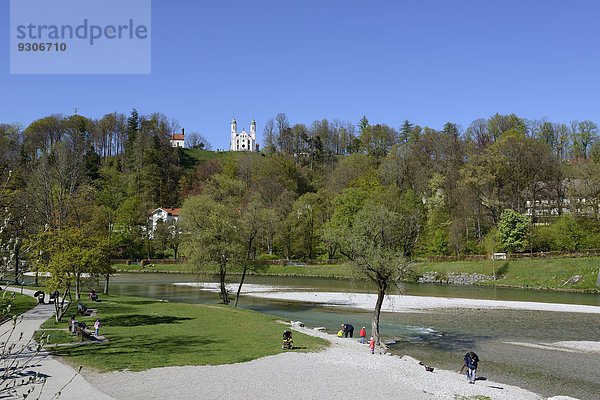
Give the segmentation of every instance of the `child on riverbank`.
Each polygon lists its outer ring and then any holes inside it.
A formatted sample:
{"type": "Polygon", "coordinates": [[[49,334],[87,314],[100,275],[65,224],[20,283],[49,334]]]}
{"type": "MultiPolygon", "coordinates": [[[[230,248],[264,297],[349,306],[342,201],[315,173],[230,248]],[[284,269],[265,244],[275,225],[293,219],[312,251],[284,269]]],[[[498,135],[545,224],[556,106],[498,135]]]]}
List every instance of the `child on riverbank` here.
{"type": "Polygon", "coordinates": [[[369,346],[371,353],[372,354],[374,354],[375,344],[374,338],[372,336],[370,339],[369,346]]]}

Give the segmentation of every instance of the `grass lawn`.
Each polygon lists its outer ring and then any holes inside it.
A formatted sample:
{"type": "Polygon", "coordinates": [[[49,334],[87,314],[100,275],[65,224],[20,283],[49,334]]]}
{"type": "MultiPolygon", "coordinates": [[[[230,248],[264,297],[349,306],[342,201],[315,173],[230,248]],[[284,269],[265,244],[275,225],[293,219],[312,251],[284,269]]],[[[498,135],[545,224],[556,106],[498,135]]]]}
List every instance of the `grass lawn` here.
{"type": "Polygon", "coordinates": [[[600,257],[590,257],[586,258],[564,258],[542,259],[496,260],[494,265],[492,260],[479,261],[433,262],[423,262],[416,264],[417,273],[433,271],[445,274],[454,272],[471,273],[477,273],[492,275],[494,268],[497,275],[501,275],[505,278],[484,283],[490,285],[498,284],[531,288],[549,288],[583,290],[592,290],[597,289],[596,284],[600,262],[600,257]],[[564,282],[575,275],[582,275],[581,279],[576,283],[563,286],[564,282]]]}
{"type": "MultiPolygon", "coordinates": [[[[282,333],[286,326],[277,322],[275,317],[248,310],[219,305],[193,305],[163,302],[144,298],[113,296],[102,296],[103,302],[95,303],[86,302],[89,308],[96,308],[103,324],[100,333],[108,339],[110,343],[77,345],[49,348],[52,353],[65,357],[73,363],[102,371],[121,370],[127,369],[137,371],[157,367],[195,365],[210,365],[243,362],[281,352],[282,333]]],[[[327,345],[324,340],[295,332],[294,344],[299,347],[297,351],[316,351],[327,345]]],[[[67,314],[64,320],[57,324],[53,318],[44,323],[40,329],[52,337],[57,331],[49,329],[67,328],[67,314]]],[[[91,327],[97,317],[78,318],[91,327]]]]}
{"type": "Polygon", "coordinates": [[[260,157],[260,153],[246,152],[232,152],[230,151],[220,152],[197,149],[186,149],[182,149],[182,155],[180,161],[181,165],[186,169],[191,170],[195,169],[197,165],[200,161],[206,161],[216,159],[220,161],[222,166],[229,161],[235,162],[244,157],[251,158],[256,157],[260,157]]]}
{"type": "MultiPolygon", "coordinates": [[[[353,276],[350,268],[342,264],[336,264],[332,265],[319,265],[297,266],[270,265],[263,267],[256,272],[249,273],[260,275],[277,275],[300,276],[307,276],[341,278],[350,278],[353,276]]],[[[170,272],[193,273],[199,272],[192,264],[157,264],[153,267],[146,266],[142,267],[138,265],[115,264],[113,266],[116,270],[126,272],[170,272]]],[[[203,272],[212,274],[218,271],[207,271],[203,272]]],[[[230,273],[235,274],[235,270],[230,273]]]]}
{"type": "Polygon", "coordinates": [[[21,314],[33,308],[37,305],[37,300],[30,296],[12,292],[4,292],[4,296],[0,300],[0,310],[4,310],[5,307],[11,297],[14,296],[12,301],[10,313],[5,317],[9,318],[15,315],[21,314]]]}
{"type": "Polygon", "coordinates": [[[51,344],[72,343],[80,341],[76,336],[72,335],[66,330],[61,330],[55,329],[57,330],[40,330],[34,333],[34,338],[37,342],[43,333],[47,344],[51,344]]]}
{"type": "Polygon", "coordinates": [[[329,265],[318,265],[296,266],[290,265],[286,266],[280,265],[270,265],[265,268],[260,270],[257,274],[278,275],[303,276],[328,277],[335,278],[350,278],[354,277],[353,272],[350,267],[344,264],[331,264],[329,265]]]}
{"type": "Polygon", "coordinates": [[[129,272],[171,272],[192,273],[196,272],[195,268],[190,264],[155,264],[153,267],[147,266],[119,264],[115,264],[111,266],[118,271],[129,272]]]}

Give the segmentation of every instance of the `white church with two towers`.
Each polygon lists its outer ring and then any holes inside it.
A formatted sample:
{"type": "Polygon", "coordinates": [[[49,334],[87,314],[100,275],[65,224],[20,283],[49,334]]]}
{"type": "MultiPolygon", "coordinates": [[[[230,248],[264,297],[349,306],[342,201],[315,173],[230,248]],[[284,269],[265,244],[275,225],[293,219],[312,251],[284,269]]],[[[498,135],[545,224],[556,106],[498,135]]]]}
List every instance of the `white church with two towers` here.
{"type": "Polygon", "coordinates": [[[254,152],[258,151],[259,146],[256,142],[256,123],[253,119],[250,125],[250,133],[247,133],[244,129],[241,133],[237,133],[237,123],[234,117],[231,123],[231,134],[230,151],[247,151],[254,152]]]}

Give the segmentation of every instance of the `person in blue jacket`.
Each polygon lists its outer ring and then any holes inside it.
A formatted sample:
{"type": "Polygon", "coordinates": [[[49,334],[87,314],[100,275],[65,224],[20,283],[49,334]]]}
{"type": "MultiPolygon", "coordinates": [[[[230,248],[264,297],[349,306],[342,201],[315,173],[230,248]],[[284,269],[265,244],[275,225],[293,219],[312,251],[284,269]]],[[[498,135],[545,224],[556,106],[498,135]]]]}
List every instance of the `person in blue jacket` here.
{"type": "Polygon", "coordinates": [[[479,359],[477,355],[473,352],[467,352],[463,359],[465,364],[461,367],[460,374],[466,367],[466,374],[470,384],[475,384],[476,376],[476,372],[479,359]]]}
{"type": "Polygon", "coordinates": [[[344,337],[348,337],[349,334],[351,339],[352,337],[353,339],[353,333],[354,329],[353,325],[349,324],[342,324],[343,331],[344,337]]]}

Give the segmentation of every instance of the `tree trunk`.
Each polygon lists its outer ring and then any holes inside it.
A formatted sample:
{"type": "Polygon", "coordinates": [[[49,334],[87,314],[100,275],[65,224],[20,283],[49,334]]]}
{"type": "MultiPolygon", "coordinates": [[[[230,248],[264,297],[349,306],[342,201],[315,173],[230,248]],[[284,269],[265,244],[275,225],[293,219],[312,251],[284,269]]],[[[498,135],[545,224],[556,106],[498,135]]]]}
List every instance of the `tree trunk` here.
{"type": "Polygon", "coordinates": [[[106,274],[105,277],[105,282],[104,291],[103,293],[107,295],[109,294],[109,284],[110,274],[106,274]]]}
{"type": "Polygon", "coordinates": [[[60,304],[57,296],[54,301],[55,301],[54,306],[55,304],[55,317],[57,322],[59,322],[66,313],[71,303],[71,301],[67,302],[66,308],[64,305],[67,295],[69,296],[69,300],[71,300],[70,287],[67,287],[61,299],[60,300],[60,304]]]}
{"type": "Polygon", "coordinates": [[[18,235],[16,239],[17,243],[15,246],[15,252],[14,250],[15,258],[15,282],[18,286],[19,282],[19,262],[20,264],[19,255],[19,250],[18,239],[19,241],[18,235]]]}
{"type": "Polygon", "coordinates": [[[239,298],[243,283],[244,283],[245,277],[247,270],[247,265],[244,265],[244,267],[242,275],[239,286],[237,291],[235,300],[234,307],[237,307],[239,298]]]}
{"type": "Polygon", "coordinates": [[[80,300],[80,288],[81,290],[80,283],[80,277],[78,273],[76,276],[76,285],[75,289],[76,293],[76,300],[80,300]]]}
{"type": "Polygon", "coordinates": [[[222,265],[220,269],[219,275],[220,281],[220,286],[221,296],[222,300],[225,305],[229,304],[229,301],[227,291],[225,284],[226,271],[225,266],[222,265]]]}
{"type": "Polygon", "coordinates": [[[387,286],[385,283],[379,283],[378,294],[372,320],[372,334],[375,340],[377,346],[382,346],[379,330],[379,322],[381,309],[385,295],[387,286]]]}

